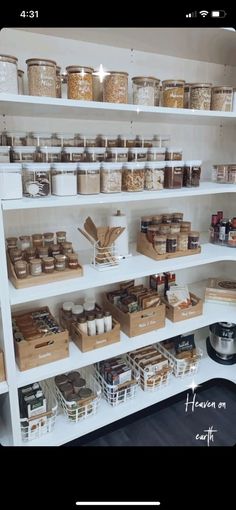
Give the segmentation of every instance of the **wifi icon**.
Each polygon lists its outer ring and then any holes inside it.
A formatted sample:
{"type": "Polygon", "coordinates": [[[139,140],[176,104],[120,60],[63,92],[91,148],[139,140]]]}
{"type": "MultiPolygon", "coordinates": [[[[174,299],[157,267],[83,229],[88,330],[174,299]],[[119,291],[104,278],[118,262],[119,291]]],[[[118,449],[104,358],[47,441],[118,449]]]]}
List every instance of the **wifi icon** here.
{"type": "Polygon", "coordinates": [[[207,16],[209,12],[205,10],[201,10],[203,11],[199,11],[199,13],[202,17],[206,17],[207,16]]]}

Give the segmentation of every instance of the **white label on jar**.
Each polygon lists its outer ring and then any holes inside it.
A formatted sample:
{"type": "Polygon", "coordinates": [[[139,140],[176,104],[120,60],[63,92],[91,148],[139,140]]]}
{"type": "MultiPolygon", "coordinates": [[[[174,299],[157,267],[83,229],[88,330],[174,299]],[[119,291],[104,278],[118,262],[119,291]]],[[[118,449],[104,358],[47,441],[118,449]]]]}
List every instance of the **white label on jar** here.
{"type": "Polygon", "coordinates": [[[34,266],[32,269],[32,273],[33,275],[40,274],[42,271],[41,266],[37,267],[34,266]]]}

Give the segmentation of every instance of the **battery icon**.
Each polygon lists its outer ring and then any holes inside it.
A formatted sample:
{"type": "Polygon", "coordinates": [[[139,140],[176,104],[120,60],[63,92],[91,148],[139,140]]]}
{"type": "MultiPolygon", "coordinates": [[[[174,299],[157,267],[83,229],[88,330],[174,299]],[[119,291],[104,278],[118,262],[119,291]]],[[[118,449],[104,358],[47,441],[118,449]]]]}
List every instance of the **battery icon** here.
{"type": "Polygon", "coordinates": [[[225,18],[227,14],[224,10],[219,10],[217,11],[211,11],[211,17],[216,18],[225,18]]]}

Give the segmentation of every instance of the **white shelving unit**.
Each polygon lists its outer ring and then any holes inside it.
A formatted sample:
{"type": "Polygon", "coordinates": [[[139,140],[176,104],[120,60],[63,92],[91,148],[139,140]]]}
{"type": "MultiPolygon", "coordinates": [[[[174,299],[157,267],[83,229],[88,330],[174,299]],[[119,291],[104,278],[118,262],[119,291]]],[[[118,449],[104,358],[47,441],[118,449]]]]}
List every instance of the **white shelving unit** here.
{"type": "MultiPolygon", "coordinates": [[[[218,320],[236,322],[235,306],[229,306],[213,303],[205,303],[202,316],[174,324],[167,320],[165,328],[130,339],[122,332],[121,342],[83,354],[71,341],[69,358],[23,372],[16,367],[11,326],[11,307],[23,309],[39,303],[46,304],[48,300],[56,306],[65,295],[68,300],[70,294],[77,293],[94,292],[94,287],[102,293],[104,286],[133,278],[142,278],[158,272],[175,271],[191,285],[191,289],[203,297],[206,281],[201,281],[211,273],[220,271],[227,275],[236,258],[236,250],[204,243],[201,254],[157,262],[134,251],[132,258],[121,262],[118,268],[104,272],[99,272],[86,263],[84,267],[84,276],[81,278],[18,290],[8,281],[5,253],[5,236],[21,233],[21,229],[47,228],[70,229],[72,224],[79,225],[88,213],[101,220],[114,208],[125,208],[130,221],[130,232],[136,232],[139,217],[153,210],[163,211],[183,210],[186,218],[194,223],[194,229],[205,231],[210,220],[210,213],[224,207],[229,215],[235,212],[235,186],[223,185],[210,182],[210,167],[212,163],[235,160],[236,112],[197,111],[156,107],[140,107],[130,104],[124,105],[27,96],[0,94],[1,129],[16,130],[19,126],[27,131],[75,131],[87,129],[92,134],[100,132],[117,133],[125,129],[129,134],[162,132],[171,134],[173,145],[182,145],[187,159],[203,159],[205,164],[201,186],[197,188],[111,195],[64,197],[51,197],[37,200],[25,199],[0,202],[0,299],[7,382],[0,383],[0,399],[4,399],[3,426],[0,422],[0,443],[21,445],[18,398],[18,388],[33,382],[53,377],[58,374],[89,365],[95,362],[127,352],[132,349],[152,344],[176,335],[203,328],[218,320]]],[[[81,36],[81,40],[72,40],[68,32],[66,41],[60,37],[66,29],[55,29],[55,37],[32,28],[33,32],[10,30],[1,32],[2,53],[15,54],[17,47],[20,68],[24,67],[25,59],[38,54],[38,48],[44,48],[42,58],[53,58],[65,66],[78,61],[77,54],[86,54],[87,64],[98,66],[103,55],[103,63],[108,68],[127,69],[131,75],[155,75],[154,69],[161,69],[160,79],[181,75],[188,81],[211,81],[218,84],[236,85],[236,61],[232,58],[233,34],[226,31],[216,30],[212,35],[222,49],[222,53],[214,51],[205,58],[202,41],[212,41],[210,34],[205,33],[198,37],[192,47],[187,48],[184,42],[184,32],[180,37],[178,50],[165,34],[155,33],[162,41],[162,55],[158,55],[152,46],[151,38],[141,43],[137,31],[133,34],[134,50],[117,47],[115,31],[113,45],[109,41],[104,47],[103,31],[98,45],[83,41],[85,35],[81,36]],[[223,64],[227,49],[232,53],[226,69],[223,64]],[[199,63],[193,60],[198,55],[195,44],[199,44],[199,63]]],[[[77,424],[68,423],[62,414],[57,417],[55,431],[27,444],[32,445],[59,445],[95,430],[185,390],[190,386],[191,377],[180,380],[172,377],[169,386],[151,394],[139,390],[136,399],[114,408],[102,401],[98,414],[77,424]]],[[[200,344],[205,353],[195,380],[199,384],[214,378],[221,378],[236,382],[235,366],[222,366],[212,361],[205,352],[205,343],[203,339],[200,344]]],[[[111,33],[105,37],[112,40],[111,33]]]]}

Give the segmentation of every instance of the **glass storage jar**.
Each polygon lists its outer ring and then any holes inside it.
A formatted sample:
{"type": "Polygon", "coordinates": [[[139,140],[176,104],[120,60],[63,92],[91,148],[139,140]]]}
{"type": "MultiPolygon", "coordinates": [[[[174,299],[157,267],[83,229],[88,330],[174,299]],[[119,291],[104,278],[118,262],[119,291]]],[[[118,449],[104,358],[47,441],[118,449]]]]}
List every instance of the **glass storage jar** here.
{"type": "Polygon", "coordinates": [[[78,193],[83,194],[96,194],[100,193],[100,163],[79,163],[78,168],[78,193]]]}
{"type": "Polygon", "coordinates": [[[4,136],[4,144],[2,141],[2,145],[17,146],[23,146],[27,145],[26,140],[26,133],[24,132],[3,132],[2,135],[3,138],[4,136]]]}
{"type": "Polygon", "coordinates": [[[163,223],[159,225],[159,230],[160,234],[162,234],[166,235],[170,233],[170,223],[163,223]]]}
{"type": "Polygon", "coordinates": [[[32,239],[33,247],[37,249],[42,246],[43,246],[43,235],[41,234],[39,234],[35,233],[37,234],[32,234],[32,239]]]}
{"type": "Polygon", "coordinates": [[[20,247],[22,251],[26,251],[27,249],[31,247],[31,241],[30,236],[21,236],[19,237],[20,243],[20,247]]]}
{"type": "Polygon", "coordinates": [[[148,228],[152,223],[152,217],[150,216],[142,216],[141,219],[141,232],[147,234],[147,230],[148,228]]]}
{"type": "Polygon", "coordinates": [[[56,96],[57,98],[61,98],[62,96],[62,91],[61,84],[62,86],[61,73],[61,68],[60,66],[56,66],[56,96]]]}
{"type": "Polygon", "coordinates": [[[229,165],[213,165],[212,172],[212,180],[213,182],[224,183],[228,183],[228,177],[229,165]]]}
{"type": "Polygon", "coordinates": [[[101,162],[105,160],[106,154],[106,148],[104,147],[90,147],[86,148],[85,156],[85,160],[89,162],[101,162]]]}
{"type": "Polygon", "coordinates": [[[49,196],[51,193],[51,186],[50,165],[42,163],[28,163],[23,165],[23,195],[27,197],[36,198],[49,196]]]}
{"type": "Polygon", "coordinates": [[[43,234],[44,244],[47,248],[48,247],[53,244],[54,244],[54,233],[48,232],[47,232],[43,234]]]}
{"type": "Polygon", "coordinates": [[[170,147],[166,148],[166,160],[169,161],[182,160],[183,150],[179,148],[175,147],[170,147]]]}
{"type": "Polygon", "coordinates": [[[50,246],[49,251],[50,256],[55,257],[56,255],[60,255],[61,253],[61,246],[58,244],[54,244],[50,246]]]}
{"type": "Polygon", "coordinates": [[[180,232],[180,224],[178,223],[171,223],[170,226],[170,234],[179,234],[180,232]]]}
{"type": "Polygon", "coordinates": [[[183,108],[184,104],[184,89],[185,81],[183,80],[166,80],[162,81],[162,106],[166,107],[179,108],[183,108]]]}
{"type": "Polygon", "coordinates": [[[56,231],[57,242],[58,244],[65,243],[66,241],[66,232],[64,231],[58,231],[57,233],[56,231]]]}
{"type": "Polygon", "coordinates": [[[183,178],[183,186],[186,187],[196,187],[200,186],[201,168],[202,161],[198,160],[191,160],[189,161],[185,161],[184,173],[183,178]]]}
{"type": "Polygon", "coordinates": [[[20,162],[31,162],[33,163],[36,159],[36,147],[34,146],[13,146],[11,150],[10,151],[10,158],[11,162],[17,163],[20,162]]]}
{"type": "Polygon", "coordinates": [[[228,112],[232,111],[233,99],[233,88],[231,87],[222,86],[220,87],[212,87],[211,106],[211,110],[221,111],[225,111],[228,112]]]}
{"type": "Polygon", "coordinates": [[[166,214],[162,214],[162,223],[165,224],[171,224],[172,222],[172,214],[168,213],[164,213],[166,214]]]}
{"type": "Polygon", "coordinates": [[[67,255],[71,253],[73,253],[73,247],[72,242],[69,242],[67,241],[63,243],[61,247],[61,251],[63,255],[67,255]]]}
{"type": "Polygon", "coordinates": [[[139,147],[133,147],[135,148],[130,148],[128,152],[128,161],[135,161],[139,162],[143,161],[147,161],[147,148],[139,147]]]}
{"type": "Polygon", "coordinates": [[[22,260],[23,258],[22,250],[21,250],[17,248],[11,248],[9,252],[11,261],[14,263],[18,261],[18,260],[22,260]]]}
{"type": "Polygon", "coordinates": [[[71,196],[77,194],[77,163],[54,163],[51,170],[52,176],[52,194],[59,196],[71,196]]]}
{"type": "Polygon", "coordinates": [[[170,135],[164,135],[158,134],[160,135],[154,135],[151,141],[152,147],[156,147],[167,148],[170,144],[170,135]]]}
{"type": "Polygon", "coordinates": [[[200,235],[198,231],[190,231],[188,234],[188,249],[195,249],[199,247],[199,237],[200,235]]]}
{"type": "Polygon", "coordinates": [[[125,139],[123,138],[119,135],[118,136],[114,135],[115,136],[106,136],[105,139],[105,145],[107,149],[108,151],[109,149],[110,148],[120,148],[125,147],[125,139]]]}
{"type": "Polygon", "coordinates": [[[43,271],[44,272],[47,274],[53,273],[54,271],[54,258],[52,257],[44,257],[42,261],[43,271]]]}
{"type": "Polygon", "coordinates": [[[166,148],[156,147],[151,147],[153,148],[149,148],[147,154],[147,160],[150,161],[164,161],[165,159],[166,148]]]}
{"type": "Polygon", "coordinates": [[[154,238],[153,242],[154,248],[158,255],[163,255],[166,253],[167,241],[167,237],[164,235],[155,235],[154,238]]]}
{"type": "Polygon", "coordinates": [[[153,161],[146,163],[145,172],[145,182],[144,186],[145,190],[156,190],[163,189],[164,185],[164,181],[165,163],[160,161],[153,161]]]}
{"type": "Polygon", "coordinates": [[[56,255],[55,258],[55,270],[58,271],[64,271],[66,267],[66,259],[65,255],[56,255]]]}
{"type": "Polygon", "coordinates": [[[36,249],[34,248],[28,248],[26,251],[26,252],[25,256],[27,261],[30,262],[30,260],[34,259],[35,257],[36,259],[36,249]]]}
{"type": "Polygon", "coordinates": [[[229,165],[228,170],[228,183],[231,184],[236,184],[236,165],[229,165]]]}
{"type": "Polygon", "coordinates": [[[18,69],[17,73],[18,79],[18,94],[20,95],[24,95],[24,71],[18,69]]]}
{"type": "Polygon", "coordinates": [[[33,58],[26,60],[28,76],[28,81],[29,95],[38,96],[56,97],[56,62],[52,60],[33,58]]]}
{"type": "Polygon", "coordinates": [[[118,163],[106,162],[108,163],[103,163],[101,169],[101,192],[106,193],[114,193],[121,192],[122,182],[122,163],[118,163]]]}
{"type": "Polygon", "coordinates": [[[115,147],[113,148],[109,147],[111,148],[107,148],[106,155],[106,161],[109,162],[117,163],[122,162],[127,162],[128,160],[128,148],[115,147]]]}
{"type": "Polygon", "coordinates": [[[84,161],[85,154],[84,149],[84,147],[64,147],[62,153],[61,152],[61,157],[63,162],[80,162],[84,161]]]}
{"type": "Polygon", "coordinates": [[[183,172],[184,162],[182,161],[166,161],[165,166],[164,187],[168,189],[181,188],[183,184],[183,172]]]}
{"type": "Polygon", "coordinates": [[[45,147],[41,146],[39,150],[37,150],[36,155],[36,161],[38,162],[47,163],[60,162],[61,160],[61,147],[53,146],[55,147],[45,147]]]}
{"type": "Polygon", "coordinates": [[[67,260],[69,269],[78,269],[79,265],[78,260],[78,255],[75,253],[68,253],[67,256],[67,260]]]}
{"type": "Polygon", "coordinates": [[[156,215],[152,216],[152,222],[150,222],[154,225],[160,225],[162,222],[162,215],[158,214],[160,215],[156,215]]]}
{"type": "Polygon", "coordinates": [[[18,94],[18,83],[17,68],[18,60],[16,57],[7,55],[0,55],[0,93],[18,94]]]}
{"type": "Polygon", "coordinates": [[[160,80],[156,78],[152,77],[139,77],[137,76],[132,78],[133,88],[133,103],[137,105],[158,106],[159,104],[159,88],[160,80]]]}
{"type": "Polygon", "coordinates": [[[38,253],[38,258],[42,259],[48,256],[48,246],[43,246],[39,247],[37,251],[38,253]]]}
{"type": "Polygon", "coordinates": [[[172,217],[171,221],[174,223],[181,223],[183,220],[183,213],[177,212],[176,213],[172,213],[172,217]]]}
{"type": "Polygon", "coordinates": [[[128,103],[128,73],[124,72],[111,71],[109,75],[105,77],[103,84],[103,102],[120,103],[128,103]]]}
{"type": "Polygon", "coordinates": [[[167,253],[173,253],[177,251],[177,235],[175,234],[167,234],[166,249],[167,253]]]}
{"type": "Polygon", "coordinates": [[[16,275],[16,276],[18,279],[22,279],[27,278],[28,274],[28,265],[26,261],[22,260],[19,260],[15,262],[14,267],[16,275]]]}
{"type": "Polygon", "coordinates": [[[153,244],[154,244],[154,240],[155,236],[159,235],[160,234],[159,230],[159,226],[150,224],[147,228],[147,232],[146,236],[149,242],[153,244]]]}
{"type": "MultiPolygon", "coordinates": [[[[37,147],[37,135],[36,137],[35,133],[31,132],[27,132],[25,138],[25,145],[28,146],[33,146],[37,147]]],[[[20,145],[18,144],[12,144],[15,145],[20,145]]]]}
{"type": "Polygon", "coordinates": [[[139,163],[135,161],[127,163],[125,163],[123,168],[122,177],[122,190],[125,191],[130,192],[143,191],[144,189],[144,178],[145,168],[143,163],[139,163]]]}
{"type": "Polygon", "coordinates": [[[17,248],[17,237],[8,237],[10,238],[6,238],[7,243],[7,247],[9,250],[13,248],[17,248]]]}
{"type": "Polygon", "coordinates": [[[89,67],[77,66],[70,66],[66,68],[68,77],[67,86],[67,91],[68,99],[82,100],[91,101],[93,100],[93,75],[94,69],[89,67]]]}
{"type": "Polygon", "coordinates": [[[74,133],[63,133],[60,135],[61,141],[61,147],[66,148],[70,148],[75,147],[75,137],[74,133]]]}
{"type": "Polygon", "coordinates": [[[0,199],[18,199],[22,198],[22,169],[20,164],[4,163],[0,163],[0,199]]]}
{"type": "Polygon", "coordinates": [[[186,221],[182,221],[180,225],[180,232],[183,233],[189,233],[191,230],[191,222],[186,221]]]}
{"type": "Polygon", "coordinates": [[[30,272],[31,276],[37,276],[41,275],[42,271],[42,263],[41,259],[35,258],[30,260],[30,272]]]}
{"type": "Polygon", "coordinates": [[[211,104],[211,90],[212,84],[210,83],[195,83],[191,85],[190,90],[190,109],[205,110],[210,110],[211,104]]]}
{"type": "Polygon", "coordinates": [[[182,233],[184,232],[180,233],[179,234],[177,240],[177,250],[180,251],[187,251],[188,249],[188,233],[182,233]]]}

